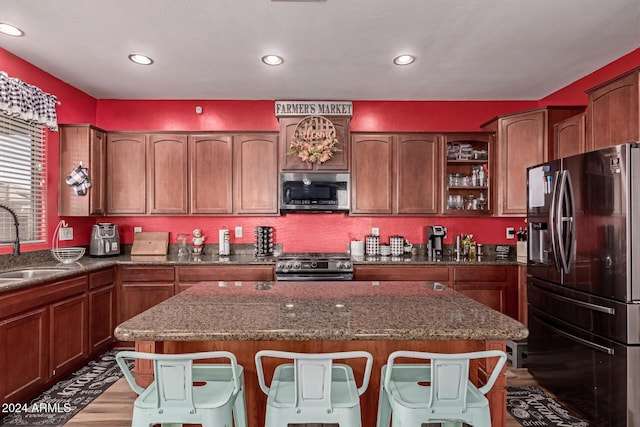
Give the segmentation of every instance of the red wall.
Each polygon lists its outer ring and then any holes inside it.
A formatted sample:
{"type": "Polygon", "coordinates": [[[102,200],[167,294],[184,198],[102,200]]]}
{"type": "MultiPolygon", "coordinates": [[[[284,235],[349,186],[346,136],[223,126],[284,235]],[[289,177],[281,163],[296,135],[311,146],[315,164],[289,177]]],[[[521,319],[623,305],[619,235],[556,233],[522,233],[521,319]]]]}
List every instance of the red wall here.
{"type": "MultiPolygon", "coordinates": [[[[270,225],[276,228],[276,241],[283,244],[287,251],[307,250],[342,251],[349,240],[369,234],[371,227],[379,227],[384,241],[390,234],[401,234],[414,243],[424,243],[424,226],[429,225],[444,225],[448,227],[447,243],[452,242],[452,236],[461,232],[473,233],[480,243],[515,243],[505,239],[505,227],[510,226],[518,228],[524,224],[522,218],[382,217],[351,217],[340,214],[290,214],[279,217],[149,217],[65,218],[74,229],[74,240],[70,244],[83,245],[88,243],[91,224],[101,221],[110,221],[120,225],[123,243],[131,243],[133,226],[141,225],[145,231],[170,231],[173,241],[177,232],[191,232],[192,228],[201,227],[210,242],[217,242],[217,229],[223,226],[244,228],[244,237],[236,240],[232,231],[232,243],[252,243],[253,226],[270,225]]],[[[58,109],[59,123],[92,123],[107,130],[263,130],[276,131],[278,127],[274,112],[274,101],[170,100],[97,100],[23,60],[0,48],[0,69],[57,96],[61,104],[58,109]],[[203,106],[203,115],[195,114],[195,105],[203,106]]],[[[586,105],[585,90],[640,65],[640,48],[539,101],[353,101],[354,113],[351,124],[351,131],[474,131],[484,122],[498,115],[546,105],[586,105]]],[[[49,237],[57,223],[58,133],[49,132],[48,197],[49,237]]],[[[50,243],[22,248],[28,250],[48,248],[50,243]]],[[[10,248],[0,248],[0,253],[8,253],[10,248]]]]}

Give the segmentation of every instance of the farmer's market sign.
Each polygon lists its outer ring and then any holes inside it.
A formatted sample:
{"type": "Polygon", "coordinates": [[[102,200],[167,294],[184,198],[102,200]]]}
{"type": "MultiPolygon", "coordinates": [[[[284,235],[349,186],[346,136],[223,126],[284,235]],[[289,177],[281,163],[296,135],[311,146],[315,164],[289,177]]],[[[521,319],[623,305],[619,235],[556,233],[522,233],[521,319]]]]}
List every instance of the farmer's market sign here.
{"type": "Polygon", "coordinates": [[[275,101],[275,114],[277,117],[288,116],[307,116],[311,115],[330,116],[352,116],[353,112],[352,102],[316,101],[275,101]]]}

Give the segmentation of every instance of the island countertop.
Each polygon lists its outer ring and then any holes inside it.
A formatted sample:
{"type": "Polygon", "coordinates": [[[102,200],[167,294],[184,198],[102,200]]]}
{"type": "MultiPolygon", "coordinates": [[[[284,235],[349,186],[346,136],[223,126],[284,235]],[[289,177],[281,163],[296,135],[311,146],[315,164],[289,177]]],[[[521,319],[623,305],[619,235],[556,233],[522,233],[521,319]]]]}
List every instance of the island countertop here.
{"type": "Polygon", "coordinates": [[[528,330],[523,324],[443,285],[424,281],[352,281],[348,282],[202,282],[119,325],[115,331],[116,338],[126,341],[192,341],[337,340],[515,340],[527,338],[528,330]]]}

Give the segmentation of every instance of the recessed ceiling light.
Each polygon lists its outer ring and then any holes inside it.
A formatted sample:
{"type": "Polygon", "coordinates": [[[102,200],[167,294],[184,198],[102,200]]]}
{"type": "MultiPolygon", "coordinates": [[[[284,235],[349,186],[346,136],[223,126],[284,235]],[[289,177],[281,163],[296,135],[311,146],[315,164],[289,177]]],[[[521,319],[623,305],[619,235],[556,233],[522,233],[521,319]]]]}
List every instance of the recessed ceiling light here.
{"type": "Polygon", "coordinates": [[[283,64],[284,60],[281,56],[275,55],[266,55],[261,58],[262,62],[268,65],[272,65],[273,66],[283,64]]]}
{"type": "Polygon", "coordinates": [[[393,59],[394,64],[399,65],[406,65],[410,64],[415,61],[415,57],[411,55],[405,54],[404,55],[400,55],[393,59]]]}
{"type": "Polygon", "coordinates": [[[127,57],[133,62],[142,65],[149,65],[153,63],[153,60],[149,57],[145,55],[139,54],[131,54],[127,57]]]}
{"type": "Polygon", "coordinates": [[[4,23],[0,22],[0,32],[5,34],[7,35],[19,37],[24,35],[24,32],[20,29],[19,28],[7,23],[4,23]]]}

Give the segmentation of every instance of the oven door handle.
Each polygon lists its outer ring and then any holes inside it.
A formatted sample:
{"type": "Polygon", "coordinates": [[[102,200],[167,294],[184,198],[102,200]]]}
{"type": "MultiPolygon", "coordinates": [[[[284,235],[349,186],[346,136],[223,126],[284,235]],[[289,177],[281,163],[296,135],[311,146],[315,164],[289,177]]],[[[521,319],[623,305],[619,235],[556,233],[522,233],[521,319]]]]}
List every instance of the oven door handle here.
{"type": "Polygon", "coordinates": [[[576,336],[552,326],[546,322],[544,322],[546,327],[550,329],[560,335],[564,336],[564,337],[583,345],[592,349],[598,351],[605,353],[609,355],[614,355],[614,349],[612,348],[600,345],[576,336]]]}
{"type": "Polygon", "coordinates": [[[283,276],[276,275],[276,281],[332,281],[349,281],[353,279],[346,275],[342,274],[330,275],[323,275],[314,274],[310,275],[281,275],[283,276]]]}

